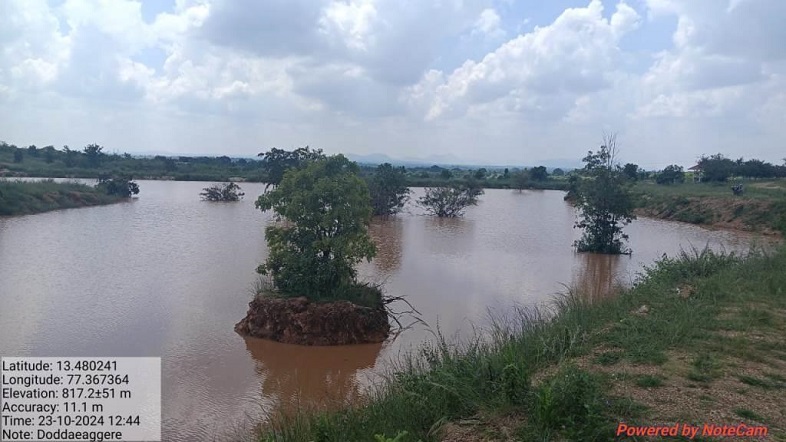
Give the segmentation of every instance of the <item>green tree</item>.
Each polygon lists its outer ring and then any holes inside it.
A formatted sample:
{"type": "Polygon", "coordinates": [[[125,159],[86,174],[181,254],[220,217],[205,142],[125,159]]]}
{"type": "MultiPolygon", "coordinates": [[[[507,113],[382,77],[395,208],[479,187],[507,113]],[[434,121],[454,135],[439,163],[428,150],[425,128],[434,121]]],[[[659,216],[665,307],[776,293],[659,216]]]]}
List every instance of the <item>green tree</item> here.
{"type": "Polygon", "coordinates": [[[512,180],[512,187],[520,191],[528,187],[529,185],[529,173],[524,170],[516,170],[511,174],[512,180]]]}
{"type": "Polygon", "coordinates": [[[657,174],[656,179],[656,184],[666,184],[683,183],[685,180],[684,172],[682,167],[677,165],[668,165],[664,170],[657,174]]]}
{"type": "Polygon", "coordinates": [[[258,154],[262,159],[262,168],[266,175],[265,179],[266,187],[277,186],[282,182],[283,177],[287,170],[295,168],[303,168],[308,162],[326,158],[321,149],[312,150],[307,146],[304,148],[299,148],[292,151],[288,151],[281,149],[273,148],[268,152],[258,154]]]}
{"type": "Polygon", "coordinates": [[[530,178],[535,181],[545,181],[548,177],[548,173],[546,167],[542,166],[532,168],[529,172],[530,178]]]}
{"type": "Polygon", "coordinates": [[[566,194],[564,197],[564,201],[577,202],[578,200],[579,190],[580,176],[573,170],[568,176],[568,188],[566,194]]]}
{"type": "Polygon", "coordinates": [[[559,168],[555,168],[552,172],[552,175],[555,176],[560,176],[560,177],[565,175],[565,171],[563,169],[559,168]]]}
{"type": "Polygon", "coordinates": [[[22,162],[24,158],[23,153],[21,149],[15,149],[13,153],[13,162],[16,163],[20,163],[22,162]]]}
{"type": "Polygon", "coordinates": [[[277,188],[260,196],[256,202],[256,207],[263,211],[273,210],[277,221],[288,221],[267,227],[266,237],[270,251],[267,261],[257,269],[261,274],[270,275],[276,288],[286,294],[307,296],[313,299],[330,298],[340,298],[350,292],[357,283],[354,265],[365,259],[370,260],[375,254],[375,247],[367,231],[372,212],[369,192],[365,183],[358,175],[359,167],[341,154],[311,161],[303,168],[287,170],[277,188]]]}
{"type": "Polygon", "coordinates": [[[726,182],[732,174],[735,168],[735,164],[733,160],[726,158],[720,153],[708,157],[706,156],[702,156],[698,163],[702,170],[702,179],[705,181],[726,182]]]}
{"type": "Polygon", "coordinates": [[[584,159],[584,179],[580,180],[578,185],[577,204],[581,216],[575,226],[584,230],[582,237],[575,244],[579,252],[594,252],[612,254],[629,253],[622,243],[629,238],[622,231],[623,226],[635,219],[632,200],[629,188],[630,184],[615,159],[617,151],[615,134],[604,136],[604,142],[597,152],[590,151],[584,159]]]}
{"type": "Polygon", "coordinates": [[[46,163],[52,163],[54,160],[56,150],[55,150],[54,146],[50,145],[43,147],[44,157],[44,159],[46,163]]]}
{"type": "Polygon", "coordinates": [[[465,210],[468,206],[477,205],[478,197],[484,191],[473,183],[466,183],[464,184],[454,184],[450,186],[430,188],[426,188],[424,196],[418,199],[418,204],[431,214],[440,217],[458,217],[463,215],[465,210]]]}
{"type": "Polygon", "coordinates": [[[476,180],[484,180],[487,174],[487,169],[483,168],[480,168],[475,171],[473,175],[476,180]]]}
{"type": "Polygon", "coordinates": [[[637,164],[632,163],[628,163],[623,166],[623,173],[629,180],[633,181],[637,181],[638,177],[639,167],[637,164]]]}
{"type": "Polygon", "coordinates": [[[211,186],[204,188],[200,195],[204,201],[227,202],[239,201],[244,195],[239,185],[233,182],[221,184],[214,184],[211,186]]]}
{"type": "Polygon", "coordinates": [[[139,193],[139,187],[137,183],[133,181],[132,176],[118,176],[110,177],[106,175],[99,175],[98,181],[96,188],[101,190],[110,195],[114,195],[127,198],[139,193]]]}
{"type": "Polygon", "coordinates": [[[410,191],[406,184],[406,172],[404,167],[394,168],[390,163],[385,163],[378,166],[369,181],[369,188],[373,213],[374,216],[384,215],[393,215],[397,213],[401,210],[408,199],[410,191]]]}
{"type": "Polygon", "coordinates": [[[36,145],[29,145],[27,149],[30,157],[38,157],[39,153],[39,151],[36,145]]]}
{"type": "Polygon", "coordinates": [[[84,147],[83,151],[86,157],[88,166],[94,168],[99,167],[103,156],[103,147],[99,145],[94,143],[95,144],[89,144],[84,147]]]}
{"type": "Polygon", "coordinates": [[[440,177],[445,180],[449,180],[453,177],[453,173],[449,170],[447,169],[443,169],[440,173],[440,177]]]}
{"type": "Polygon", "coordinates": [[[79,155],[79,151],[71,150],[68,145],[63,145],[63,151],[65,154],[64,163],[66,167],[73,167],[76,163],[77,156],[79,155]]]}

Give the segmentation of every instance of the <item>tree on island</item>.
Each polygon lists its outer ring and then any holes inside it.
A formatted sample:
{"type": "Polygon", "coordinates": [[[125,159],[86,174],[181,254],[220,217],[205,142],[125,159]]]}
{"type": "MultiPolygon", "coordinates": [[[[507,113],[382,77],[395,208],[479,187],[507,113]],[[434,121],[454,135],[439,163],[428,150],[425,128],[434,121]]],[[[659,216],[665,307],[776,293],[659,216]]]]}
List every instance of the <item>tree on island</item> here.
{"type": "Polygon", "coordinates": [[[617,150],[615,133],[603,137],[603,144],[597,152],[590,151],[583,161],[585,165],[582,171],[584,176],[578,183],[576,196],[580,217],[575,226],[584,230],[583,236],[575,244],[579,252],[593,252],[611,254],[631,253],[622,244],[629,237],[622,233],[622,227],[635,219],[632,200],[629,189],[630,183],[625,176],[623,170],[616,161],[617,150]]]}
{"type": "Polygon", "coordinates": [[[321,149],[310,150],[308,146],[304,148],[299,148],[292,151],[287,151],[282,149],[272,148],[269,152],[259,153],[258,156],[262,158],[262,168],[266,175],[264,180],[266,187],[277,187],[282,181],[285,173],[290,169],[298,169],[306,166],[309,162],[326,158],[321,149]]]}
{"type": "MultiPolygon", "coordinates": [[[[372,212],[368,187],[358,175],[359,167],[341,154],[309,161],[305,167],[287,170],[275,189],[260,196],[256,202],[256,207],[263,211],[274,210],[276,221],[287,221],[266,227],[266,237],[270,252],[266,262],[258,267],[258,272],[272,277],[274,287],[285,296],[305,296],[313,300],[332,299],[343,299],[358,303],[358,298],[368,295],[356,280],[354,265],[365,259],[370,261],[377,251],[367,231],[372,212]]],[[[381,307],[382,299],[381,293],[375,293],[371,303],[381,307]]]]}
{"type": "Polygon", "coordinates": [[[409,196],[410,190],[406,184],[406,177],[404,167],[395,168],[389,163],[385,163],[378,166],[369,180],[368,186],[370,191],[371,203],[374,216],[382,216],[393,215],[401,211],[409,196]]]}
{"type": "Polygon", "coordinates": [[[440,217],[458,217],[463,216],[465,208],[477,204],[478,196],[483,194],[483,190],[473,180],[463,184],[456,184],[442,187],[426,188],[424,196],[418,199],[418,204],[431,214],[440,217]]]}
{"type": "Polygon", "coordinates": [[[244,195],[239,185],[233,182],[220,184],[216,183],[211,186],[204,188],[200,195],[203,200],[218,202],[230,202],[239,201],[244,195]]]}

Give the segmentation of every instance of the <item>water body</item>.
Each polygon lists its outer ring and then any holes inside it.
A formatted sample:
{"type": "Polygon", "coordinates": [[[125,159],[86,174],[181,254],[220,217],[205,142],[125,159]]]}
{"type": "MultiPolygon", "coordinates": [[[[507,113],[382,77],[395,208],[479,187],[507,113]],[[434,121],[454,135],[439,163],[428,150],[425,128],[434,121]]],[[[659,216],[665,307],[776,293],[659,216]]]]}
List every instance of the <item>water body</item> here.
{"type": "MultiPolygon", "coordinates": [[[[207,183],[140,181],[141,197],[119,204],[0,219],[0,356],[162,356],[163,436],[166,441],[212,440],[248,431],[244,424],[258,423],[264,414],[292,406],[348,400],[361,396],[370,379],[391,361],[433,335],[422,325],[409,330],[392,343],[344,347],[310,348],[242,338],[233,332],[233,325],[245,315],[258,265],[267,255],[263,229],[272,217],[253,208],[254,197],[265,190],[261,184],[243,184],[247,200],[230,204],[200,202],[198,194],[207,183]]],[[[628,285],[642,268],[664,254],[674,255],[682,248],[705,247],[747,250],[751,236],[725,231],[712,231],[684,224],[641,219],[626,228],[634,255],[617,257],[575,254],[570,245],[581,233],[573,228],[575,213],[558,191],[487,190],[477,207],[470,208],[463,219],[437,219],[425,216],[414,206],[396,218],[375,221],[370,231],[379,248],[377,257],[359,270],[366,281],[383,282],[388,293],[407,297],[428,325],[448,336],[464,336],[486,320],[490,311],[503,313],[516,304],[528,305],[546,302],[568,285],[579,286],[591,297],[604,297],[615,284],[628,285]]]]}

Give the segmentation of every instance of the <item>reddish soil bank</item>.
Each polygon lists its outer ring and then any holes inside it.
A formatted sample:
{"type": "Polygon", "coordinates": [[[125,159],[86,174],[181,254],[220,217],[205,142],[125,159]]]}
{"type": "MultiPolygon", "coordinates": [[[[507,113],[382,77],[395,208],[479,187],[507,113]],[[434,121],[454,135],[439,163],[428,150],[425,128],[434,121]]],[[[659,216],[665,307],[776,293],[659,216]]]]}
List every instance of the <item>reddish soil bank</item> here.
{"type": "Polygon", "coordinates": [[[304,345],[339,345],[382,342],[388,337],[390,330],[387,313],[384,308],[375,309],[356,305],[347,301],[339,301],[324,303],[311,302],[306,297],[290,298],[259,297],[250,303],[247,316],[235,326],[235,331],[243,335],[274,340],[279,342],[304,345]]]}

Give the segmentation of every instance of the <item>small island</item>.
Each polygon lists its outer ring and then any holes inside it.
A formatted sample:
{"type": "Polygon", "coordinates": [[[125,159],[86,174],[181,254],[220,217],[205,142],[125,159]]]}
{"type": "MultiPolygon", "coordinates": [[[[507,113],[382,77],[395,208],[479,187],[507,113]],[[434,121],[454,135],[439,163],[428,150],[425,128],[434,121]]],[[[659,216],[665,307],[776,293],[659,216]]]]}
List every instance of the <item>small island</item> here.
{"type": "Polygon", "coordinates": [[[35,181],[7,180],[0,180],[0,216],[6,216],[27,215],[61,209],[83,207],[116,203],[122,201],[139,192],[137,184],[127,177],[101,177],[95,186],[74,182],[56,182],[51,179],[35,181]]]}
{"type": "Polygon", "coordinates": [[[358,282],[354,266],[364,259],[371,260],[377,251],[367,231],[372,214],[368,185],[358,175],[359,167],[341,155],[326,157],[320,151],[296,150],[295,165],[285,172],[278,182],[268,183],[276,188],[259,197],[255,204],[261,211],[273,210],[276,223],[266,228],[266,238],[270,251],[267,260],[257,270],[269,283],[263,284],[250,304],[247,316],[234,327],[242,335],[301,345],[339,345],[383,342],[391,332],[385,300],[379,288],[358,282]]]}

